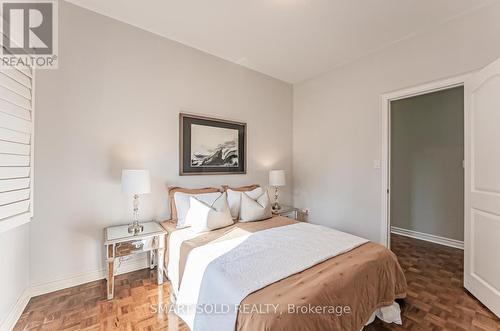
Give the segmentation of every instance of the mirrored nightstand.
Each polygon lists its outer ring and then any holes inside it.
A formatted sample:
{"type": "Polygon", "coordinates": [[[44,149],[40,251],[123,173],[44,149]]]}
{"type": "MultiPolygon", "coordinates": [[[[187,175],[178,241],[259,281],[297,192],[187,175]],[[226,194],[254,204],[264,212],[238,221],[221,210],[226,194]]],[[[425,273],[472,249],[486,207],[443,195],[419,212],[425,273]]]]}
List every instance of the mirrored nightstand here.
{"type": "Polygon", "coordinates": [[[285,217],[286,217],[299,221],[303,222],[307,221],[307,213],[304,212],[300,209],[292,206],[282,205],[281,204],[281,208],[278,212],[273,212],[274,215],[279,215],[285,217]]]}
{"type": "Polygon", "coordinates": [[[154,222],[139,223],[143,226],[143,231],[135,235],[128,233],[128,225],[117,226],[109,227],[104,230],[104,241],[107,263],[107,299],[113,299],[114,291],[115,259],[126,256],[139,253],[147,252],[149,256],[149,263],[151,268],[153,265],[152,256],[156,256],[157,266],[157,282],[159,286],[163,283],[164,271],[165,237],[167,233],[165,229],[158,223],[154,222]]]}

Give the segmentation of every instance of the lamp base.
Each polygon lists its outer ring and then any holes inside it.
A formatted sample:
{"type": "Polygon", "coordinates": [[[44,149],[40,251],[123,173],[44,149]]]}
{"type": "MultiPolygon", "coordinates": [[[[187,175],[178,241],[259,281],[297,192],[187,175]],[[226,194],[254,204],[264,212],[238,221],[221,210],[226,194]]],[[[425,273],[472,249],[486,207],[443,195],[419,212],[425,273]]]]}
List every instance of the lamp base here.
{"type": "Polygon", "coordinates": [[[272,208],[272,212],[274,213],[278,213],[282,208],[279,204],[278,202],[274,202],[271,207],[272,208]]]}
{"type": "Polygon", "coordinates": [[[129,225],[128,230],[128,232],[134,235],[140,234],[144,229],[145,228],[141,225],[140,225],[138,221],[134,221],[133,224],[129,225]]]}

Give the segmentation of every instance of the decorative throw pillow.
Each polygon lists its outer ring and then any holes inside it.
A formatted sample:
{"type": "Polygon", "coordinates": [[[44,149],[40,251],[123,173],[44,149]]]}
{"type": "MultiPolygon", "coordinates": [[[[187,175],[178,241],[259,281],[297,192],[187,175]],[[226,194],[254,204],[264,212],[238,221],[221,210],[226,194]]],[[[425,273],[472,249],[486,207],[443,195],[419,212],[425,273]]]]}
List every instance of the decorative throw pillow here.
{"type": "Polygon", "coordinates": [[[240,191],[236,191],[231,189],[227,189],[227,198],[232,218],[236,220],[236,219],[240,218],[239,217],[241,202],[241,197],[243,193],[245,193],[251,198],[255,200],[256,199],[263,194],[263,189],[260,187],[258,187],[254,189],[253,190],[244,192],[240,191]]]}
{"type": "Polygon", "coordinates": [[[233,224],[233,222],[227,201],[226,193],[224,193],[210,205],[192,196],[190,198],[190,206],[185,219],[185,223],[187,226],[191,226],[192,230],[197,233],[205,232],[228,226],[233,224]]]}
{"type": "Polygon", "coordinates": [[[256,199],[253,199],[245,192],[242,193],[241,198],[240,221],[243,222],[249,222],[262,220],[267,219],[272,217],[271,203],[266,189],[266,191],[256,199]]]}
{"type": "Polygon", "coordinates": [[[176,192],[174,195],[174,201],[176,206],[177,214],[177,228],[181,228],[186,227],[185,220],[187,214],[190,207],[190,198],[194,197],[198,200],[204,202],[209,205],[211,205],[223,194],[219,192],[209,193],[191,194],[180,192],[176,192]]]}

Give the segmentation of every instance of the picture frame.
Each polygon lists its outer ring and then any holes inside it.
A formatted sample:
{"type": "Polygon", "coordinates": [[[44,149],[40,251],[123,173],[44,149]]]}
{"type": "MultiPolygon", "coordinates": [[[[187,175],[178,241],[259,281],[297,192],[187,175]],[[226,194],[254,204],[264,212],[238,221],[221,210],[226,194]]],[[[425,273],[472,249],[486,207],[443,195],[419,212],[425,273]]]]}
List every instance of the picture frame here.
{"type": "Polygon", "coordinates": [[[185,113],[179,113],[179,173],[181,176],[194,175],[215,175],[238,174],[246,174],[246,159],[247,141],[246,132],[247,127],[246,123],[218,118],[196,115],[185,113]]]}

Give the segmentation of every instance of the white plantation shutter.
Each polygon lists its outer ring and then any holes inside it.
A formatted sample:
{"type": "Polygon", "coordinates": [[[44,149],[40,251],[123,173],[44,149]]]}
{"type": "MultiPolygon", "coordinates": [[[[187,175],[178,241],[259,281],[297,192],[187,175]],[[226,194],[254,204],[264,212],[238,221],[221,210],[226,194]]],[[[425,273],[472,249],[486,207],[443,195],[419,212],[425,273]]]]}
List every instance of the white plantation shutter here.
{"type": "Polygon", "coordinates": [[[33,185],[33,130],[34,126],[33,101],[33,70],[29,68],[16,69],[12,68],[0,68],[0,75],[0,232],[29,221],[33,214],[32,191],[33,185]]]}

